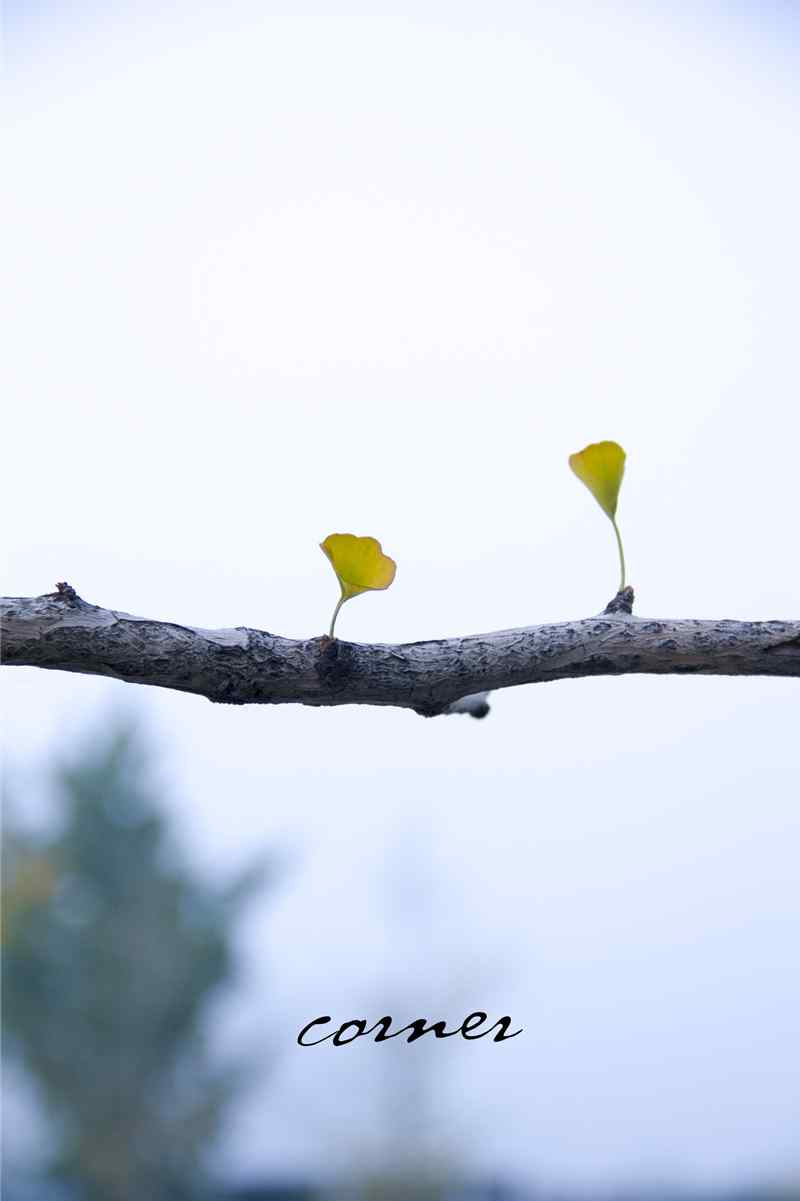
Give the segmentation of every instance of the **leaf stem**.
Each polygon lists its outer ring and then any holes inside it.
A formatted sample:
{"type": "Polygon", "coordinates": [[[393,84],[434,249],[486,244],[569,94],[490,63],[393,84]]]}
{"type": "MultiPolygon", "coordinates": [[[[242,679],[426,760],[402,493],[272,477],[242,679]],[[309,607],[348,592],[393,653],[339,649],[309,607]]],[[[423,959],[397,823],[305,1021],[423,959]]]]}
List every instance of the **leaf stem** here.
{"type": "Polygon", "coordinates": [[[334,610],[330,626],[329,635],[330,640],[334,638],[334,627],[339,611],[343,604],[346,598],[344,593],[340,598],[334,610]]]}
{"type": "Polygon", "coordinates": [[[626,568],[622,541],[615,517],[612,517],[612,523],[616,537],[619,552],[621,576],[619,590],[620,592],[625,588],[626,578],[626,568]]]}

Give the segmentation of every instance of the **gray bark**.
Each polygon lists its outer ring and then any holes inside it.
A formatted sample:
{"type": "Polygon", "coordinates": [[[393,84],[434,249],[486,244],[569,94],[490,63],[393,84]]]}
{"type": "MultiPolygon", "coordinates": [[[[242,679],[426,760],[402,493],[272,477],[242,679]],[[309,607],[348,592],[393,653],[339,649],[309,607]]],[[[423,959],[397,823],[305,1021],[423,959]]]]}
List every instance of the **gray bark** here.
{"type": "Polygon", "coordinates": [[[633,595],[629,588],[613,599],[603,614],[585,619],[447,639],[395,645],[360,645],[322,636],[300,641],[246,628],[207,630],[142,618],[88,604],[69,585],[61,584],[57,593],[31,598],[6,598],[0,601],[3,664],[87,673],[194,693],[216,702],[236,704],[300,703],[310,705],[372,704],[405,707],[428,717],[448,712],[485,716],[488,692],[507,687],[559,679],[634,673],[666,674],[800,676],[800,621],[675,620],[642,618],[631,615],[633,595]]]}

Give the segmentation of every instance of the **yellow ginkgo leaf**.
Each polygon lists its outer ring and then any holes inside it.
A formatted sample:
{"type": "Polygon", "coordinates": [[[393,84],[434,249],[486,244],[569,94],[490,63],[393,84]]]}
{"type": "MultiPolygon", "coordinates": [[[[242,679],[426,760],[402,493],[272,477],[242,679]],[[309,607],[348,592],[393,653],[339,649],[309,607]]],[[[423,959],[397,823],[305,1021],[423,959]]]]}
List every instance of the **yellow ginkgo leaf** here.
{"type": "Polygon", "coordinates": [[[586,446],[583,450],[570,456],[569,463],[572,470],[590,491],[611,521],[616,535],[620,559],[621,573],[620,591],[625,587],[625,563],[621,539],[616,520],[616,514],[619,492],[623,477],[626,457],[625,452],[617,442],[604,441],[586,446]]]}
{"type": "Polygon", "coordinates": [[[338,612],[344,602],[365,591],[387,589],[393,581],[396,571],[396,563],[382,552],[381,544],[373,537],[360,537],[350,534],[335,533],[328,536],[320,545],[332,565],[341,586],[341,596],[334,611],[329,634],[332,639],[338,612]]]}
{"type": "Polygon", "coordinates": [[[588,445],[582,451],[569,456],[569,464],[573,471],[586,486],[612,521],[615,517],[619,492],[623,476],[626,456],[621,446],[612,440],[588,445]]]}

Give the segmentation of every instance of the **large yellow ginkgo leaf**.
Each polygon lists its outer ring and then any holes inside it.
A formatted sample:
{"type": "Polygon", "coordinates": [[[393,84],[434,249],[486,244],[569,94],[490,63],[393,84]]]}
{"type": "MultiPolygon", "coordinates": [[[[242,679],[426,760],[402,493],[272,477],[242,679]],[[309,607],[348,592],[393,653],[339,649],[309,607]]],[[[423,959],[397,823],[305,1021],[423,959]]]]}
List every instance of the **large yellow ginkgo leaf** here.
{"type": "Polygon", "coordinates": [[[380,542],[369,536],[360,537],[350,534],[335,533],[328,536],[320,545],[335,571],[341,587],[341,596],[334,611],[329,633],[332,639],[336,618],[343,603],[365,591],[387,589],[393,581],[396,571],[396,564],[391,558],[383,553],[380,542]]]}

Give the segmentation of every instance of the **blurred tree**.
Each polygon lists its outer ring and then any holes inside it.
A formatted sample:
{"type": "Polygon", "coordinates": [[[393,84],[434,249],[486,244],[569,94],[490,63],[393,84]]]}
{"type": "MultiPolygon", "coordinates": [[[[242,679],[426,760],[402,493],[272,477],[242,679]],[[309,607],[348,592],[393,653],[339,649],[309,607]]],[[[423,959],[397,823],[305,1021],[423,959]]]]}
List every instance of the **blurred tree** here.
{"type": "Polygon", "coordinates": [[[142,738],[127,725],[97,739],[80,762],[56,771],[54,781],[62,796],[64,820],[58,833],[48,838],[12,830],[4,840],[3,1025],[10,1049],[33,1075],[57,1124],[59,1151],[52,1170],[59,1181],[72,1183],[85,1201],[181,1201],[201,1195],[206,1176],[205,1155],[221,1121],[224,1105],[241,1081],[241,1068],[217,1063],[207,1040],[208,1005],[232,975],[231,931],[240,906],[264,876],[263,866],[251,869],[226,890],[218,892],[193,878],[180,861],[157,803],[142,738]]]}

